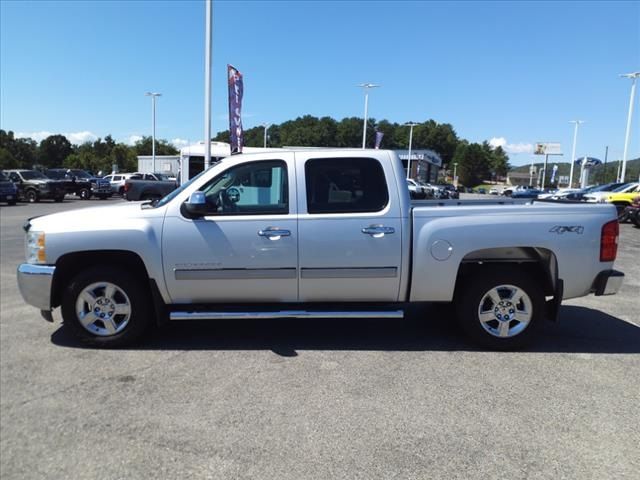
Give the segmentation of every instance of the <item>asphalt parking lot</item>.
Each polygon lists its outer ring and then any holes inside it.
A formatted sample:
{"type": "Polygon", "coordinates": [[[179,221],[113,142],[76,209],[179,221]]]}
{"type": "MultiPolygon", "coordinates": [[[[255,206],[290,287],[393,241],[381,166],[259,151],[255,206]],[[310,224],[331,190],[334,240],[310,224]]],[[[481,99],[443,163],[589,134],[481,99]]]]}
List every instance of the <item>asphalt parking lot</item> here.
{"type": "Polygon", "coordinates": [[[406,320],[190,322],[167,326],[138,348],[111,351],[82,348],[60,327],[58,311],[53,325],[43,321],[35,308],[25,305],[17,290],[15,269],[23,260],[23,225],[25,218],[73,208],[121,202],[114,198],[103,202],[97,200],[0,206],[1,247],[0,334],[0,477],[4,478],[183,478],[338,479],[441,478],[568,479],[640,478],[638,411],[640,403],[640,229],[623,223],[617,265],[627,275],[621,291],[614,297],[588,297],[565,302],[558,323],[547,323],[537,344],[524,352],[504,353],[480,351],[464,341],[450,320],[451,312],[443,307],[414,312],[406,320]]]}

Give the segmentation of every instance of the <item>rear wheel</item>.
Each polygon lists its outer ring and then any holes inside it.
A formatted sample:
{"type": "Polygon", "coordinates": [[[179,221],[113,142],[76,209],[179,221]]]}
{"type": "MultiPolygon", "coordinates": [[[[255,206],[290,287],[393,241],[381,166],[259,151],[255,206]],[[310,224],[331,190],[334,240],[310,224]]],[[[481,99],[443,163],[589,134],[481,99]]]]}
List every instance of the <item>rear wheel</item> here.
{"type": "Polygon", "coordinates": [[[540,285],[524,272],[514,267],[497,266],[490,269],[482,269],[458,286],[455,301],[458,319],[463,330],[474,342],[491,349],[502,350],[509,350],[521,348],[531,341],[539,327],[543,315],[545,300],[544,293],[540,285]]]}
{"type": "Polygon", "coordinates": [[[66,288],[63,294],[62,311],[65,326],[84,344],[101,347],[119,347],[132,344],[144,334],[151,322],[151,311],[150,296],[141,279],[128,273],[123,269],[104,266],[92,268],[77,275],[66,288]]]}
{"type": "Polygon", "coordinates": [[[86,200],[90,199],[91,195],[90,191],[86,188],[82,188],[78,193],[78,195],[82,200],[86,200]]]}
{"type": "Polygon", "coordinates": [[[30,189],[25,192],[25,194],[26,200],[30,203],[34,203],[39,202],[39,197],[37,191],[33,190],[34,189],[30,189]]]}

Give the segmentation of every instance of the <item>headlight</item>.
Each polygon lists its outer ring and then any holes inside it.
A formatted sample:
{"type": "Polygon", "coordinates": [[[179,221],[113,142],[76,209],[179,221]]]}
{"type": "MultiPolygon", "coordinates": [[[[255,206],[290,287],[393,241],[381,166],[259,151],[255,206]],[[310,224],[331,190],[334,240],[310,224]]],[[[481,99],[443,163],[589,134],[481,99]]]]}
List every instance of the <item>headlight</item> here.
{"type": "Polygon", "coordinates": [[[27,233],[26,257],[28,263],[37,263],[42,264],[46,263],[45,240],[45,233],[43,232],[31,231],[27,233]]]}

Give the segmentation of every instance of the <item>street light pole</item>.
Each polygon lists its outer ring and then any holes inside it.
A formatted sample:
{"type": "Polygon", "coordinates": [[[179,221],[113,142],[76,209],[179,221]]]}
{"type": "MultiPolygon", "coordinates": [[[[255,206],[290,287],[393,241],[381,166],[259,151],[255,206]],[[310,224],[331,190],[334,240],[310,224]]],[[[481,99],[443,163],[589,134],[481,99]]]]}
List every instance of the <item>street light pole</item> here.
{"type": "Polygon", "coordinates": [[[369,83],[364,83],[357,85],[364,89],[365,94],[364,113],[363,132],[362,145],[362,149],[365,149],[366,143],[366,129],[367,125],[368,105],[368,89],[373,88],[380,87],[380,85],[369,83]]]}
{"type": "Polygon", "coordinates": [[[455,162],[454,163],[454,170],[453,181],[456,182],[457,174],[457,164],[459,163],[455,162]]]}
{"type": "Polygon", "coordinates": [[[150,96],[152,99],[152,170],[151,174],[156,172],[156,159],[155,148],[156,140],[155,142],[156,124],[156,97],[163,95],[159,93],[150,92],[146,92],[144,96],[150,96]]]}
{"type": "Polygon", "coordinates": [[[623,156],[622,167],[620,175],[619,182],[624,182],[626,170],[627,157],[628,151],[628,147],[630,136],[630,131],[632,120],[633,110],[635,95],[636,79],[640,76],[640,72],[634,72],[632,73],[619,75],[622,77],[632,79],[632,84],[631,88],[630,99],[627,122],[626,129],[624,149],[623,156]]]}
{"type": "Polygon", "coordinates": [[[264,148],[268,147],[267,146],[267,131],[270,126],[270,124],[266,123],[264,123],[260,125],[264,128],[264,148]]]}
{"type": "Polygon", "coordinates": [[[577,141],[578,129],[579,125],[586,122],[579,120],[573,120],[568,123],[574,123],[575,125],[574,130],[574,134],[572,154],[571,158],[570,175],[568,188],[572,188],[573,176],[573,170],[576,152],[577,141]]]}
{"type": "Polygon", "coordinates": [[[204,112],[205,120],[204,145],[205,149],[204,154],[204,169],[209,168],[211,161],[211,74],[212,52],[212,25],[213,21],[212,0],[205,0],[205,5],[206,9],[205,16],[205,75],[204,112]]]}
{"type": "Polygon", "coordinates": [[[413,127],[419,124],[417,123],[412,122],[408,122],[403,125],[405,126],[409,126],[410,128],[409,145],[408,157],[407,168],[407,179],[411,178],[410,177],[411,167],[412,143],[412,137],[413,127]]]}

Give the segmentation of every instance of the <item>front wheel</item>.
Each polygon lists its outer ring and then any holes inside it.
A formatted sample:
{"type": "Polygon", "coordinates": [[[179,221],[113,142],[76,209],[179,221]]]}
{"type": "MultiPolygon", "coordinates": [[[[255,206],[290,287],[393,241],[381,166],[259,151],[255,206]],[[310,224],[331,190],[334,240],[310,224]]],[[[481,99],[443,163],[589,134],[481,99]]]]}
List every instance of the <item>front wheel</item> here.
{"type": "Polygon", "coordinates": [[[82,200],[86,200],[90,199],[91,195],[91,193],[88,188],[83,188],[79,191],[78,195],[82,200]]]}
{"type": "Polygon", "coordinates": [[[100,347],[120,347],[132,344],[144,334],[151,322],[149,293],[141,280],[122,269],[105,266],[92,268],[77,275],[66,288],[63,295],[62,312],[64,323],[81,342],[88,345],[100,347]]]}
{"type": "Polygon", "coordinates": [[[514,267],[505,267],[495,266],[490,270],[482,269],[464,281],[462,285],[458,286],[455,300],[458,320],[465,333],[475,342],[487,348],[498,350],[511,350],[521,348],[531,341],[535,335],[543,316],[545,301],[543,289],[527,273],[514,267]]]}

